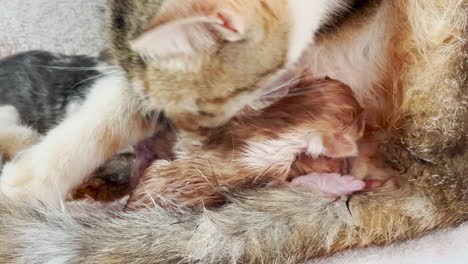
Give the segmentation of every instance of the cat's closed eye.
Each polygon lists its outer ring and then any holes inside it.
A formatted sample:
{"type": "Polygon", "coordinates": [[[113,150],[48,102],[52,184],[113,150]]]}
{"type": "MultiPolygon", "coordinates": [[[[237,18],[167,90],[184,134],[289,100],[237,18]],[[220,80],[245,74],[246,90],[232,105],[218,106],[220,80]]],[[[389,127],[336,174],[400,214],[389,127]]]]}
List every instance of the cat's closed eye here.
{"type": "Polygon", "coordinates": [[[115,25],[112,29],[113,53],[125,70],[132,76],[133,86],[143,100],[144,107],[150,111],[156,110],[162,112],[175,123],[183,128],[194,129],[201,127],[215,127],[223,124],[257,96],[254,92],[264,86],[266,81],[282,69],[286,63],[289,25],[283,22],[288,20],[287,4],[285,0],[225,1],[215,1],[173,0],[163,2],[159,5],[135,1],[124,5],[128,8],[119,12],[120,6],[115,3],[112,22],[118,17],[129,22],[124,26],[115,25]],[[130,12],[127,5],[132,5],[138,7],[130,10],[139,10],[138,14],[130,12]],[[122,49],[122,43],[127,44],[127,49],[122,49]],[[145,21],[142,17],[149,17],[145,21]]]}

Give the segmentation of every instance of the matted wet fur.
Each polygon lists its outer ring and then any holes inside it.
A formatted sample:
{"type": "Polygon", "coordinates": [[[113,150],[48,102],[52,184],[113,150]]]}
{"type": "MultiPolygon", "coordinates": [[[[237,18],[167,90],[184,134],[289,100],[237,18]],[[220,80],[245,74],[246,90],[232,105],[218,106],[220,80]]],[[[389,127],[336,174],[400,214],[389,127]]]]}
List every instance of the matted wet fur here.
{"type": "MultiPolygon", "coordinates": [[[[467,3],[463,0],[431,0],[425,1],[396,0],[385,1],[359,23],[345,23],[330,36],[325,36],[314,46],[322,51],[354,43],[353,35],[366,33],[372,23],[385,24],[383,33],[389,36],[388,45],[376,50],[388,53],[380,68],[378,83],[392,100],[386,100],[399,110],[382,123],[392,130],[394,136],[385,149],[387,161],[398,171],[411,179],[397,191],[384,188],[351,196],[348,200],[332,201],[328,198],[306,190],[285,188],[235,191],[227,193],[232,203],[213,211],[193,212],[183,211],[178,215],[170,215],[158,208],[114,217],[102,211],[81,214],[37,207],[33,208],[1,198],[0,213],[0,263],[7,263],[179,263],[297,263],[312,257],[332,253],[349,248],[383,244],[418,237],[433,230],[460,224],[468,219],[468,165],[467,136],[468,124],[467,43],[467,3]]],[[[356,54],[358,60],[364,54],[356,54]]]]}

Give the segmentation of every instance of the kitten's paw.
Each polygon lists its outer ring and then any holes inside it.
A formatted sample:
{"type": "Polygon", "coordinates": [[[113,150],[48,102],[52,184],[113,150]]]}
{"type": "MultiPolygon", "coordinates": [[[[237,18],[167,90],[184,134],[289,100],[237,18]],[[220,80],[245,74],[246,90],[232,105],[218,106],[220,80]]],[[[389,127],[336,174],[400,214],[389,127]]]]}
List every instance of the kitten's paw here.
{"type": "Polygon", "coordinates": [[[37,159],[32,159],[27,150],[26,152],[4,166],[0,179],[0,192],[9,198],[17,201],[32,202],[39,202],[53,206],[59,206],[64,196],[59,190],[61,189],[51,180],[50,174],[40,173],[40,164],[45,164],[43,160],[37,159]]]}
{"type": "Polygon", "coordinates": [[[0,106],[0,125],[4,126],[11,125],[17,125],[20,123],[21,119],[19,114],[17,110],[14,106],[8,105],[4,105],[0,106]]]}
{"type": "Polygon", "coordinates": [[[313,173],[311,174],[295,178],[290,182],[294,186],[301,186],[306,187],[320,191],[324,193],[332,196],[337,197],[345,196],[357,191],[365,189],[366,183],[352,176],[343,176],[339,174],[335,173],[313,173]]]}

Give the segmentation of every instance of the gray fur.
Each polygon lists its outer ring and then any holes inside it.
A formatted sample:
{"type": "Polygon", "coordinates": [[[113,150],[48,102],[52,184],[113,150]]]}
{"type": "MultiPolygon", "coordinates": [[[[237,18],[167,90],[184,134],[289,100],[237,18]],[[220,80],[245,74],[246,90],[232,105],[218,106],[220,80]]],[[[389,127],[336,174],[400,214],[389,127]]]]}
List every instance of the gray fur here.
{"type": "Polygon", "coordinates": [[[233,198],[234,204],[217,211],[206,211],[199,214],[194,214],[181,209],[175,214],[169,214],[160,208],[134,213],[114,213],[110,211],[94,210],[92,205],[81,205],[89,213],[54,211],[10,204],[6,203],[4,198],[0,208],[0,229],[5,230],[0,241],[0,260],[4,263],[155,263],[226,263],[259,262],[263,249],[274,250],[264,252],[264,263],[295,263],[298,258],[288,255],[288,247],[295,242],[287,240],[303,228],[310,228],[310,218],[327,220],[331,217],[345,219],[334,222],[337,231],[342,226],[352,222],[343,200],[325,207],[331,199],[308,192],[289,190],[265,190],[258,193],[239,193],[237,198],[233,198]],[[261,204],[251,202],[265,200],[261,204]],[[301,210],[307,207],[315,209],[311,210],[301,210]],[[251,259],[255,250],[256,258],[251,259]]]}
{"type": "Polygon", "coordinates": [[[52,53],[45,51],[31,51],[16,55],[0,60],[0,105],[13,105],[19,112],[24,123],[43,133],[60,122],[66,113],[67,106],[74,101],[77,103],[81,102],[92,85],[95,81],[103,72],[97,69],[98,61],[96,58],[85,56],[70,56],[52,53]]]}
{"type": "MultiPolygon", "coordinates": [[[[335,201],[328,197],[305,190],[283,188],[230,193],[231,204],[217,210],[194,213],[181,209],[176,213],[170,214],[159,207],[135,213],[122,213],[122,211],[108,211],[85,204],[80,205],[83,212],[78,211],[76,206],[72,212],[59,211],[10,204],[3,199],[0,206],[2,238],[0,242],[0,263],[68,263],[105,264],[191,263],[299,263],[313,256],[334,253],[334,243],[353,243],[347,246],[355,246],[373,241],[372,230],[359,222],[360,217],[379,217],[379,215],[397,213],[388,205],[376,204],[383,202],[377,198],[377,203],[368,203],[372,196],[367,197],[367,202],[354,204],[358,207],[370,207],[369,214],[364,216],[348,210],[346,199],[335,201]]],[[[402,211],[412,221],[433,221],[434,217],[447,222],[451,216],[441,213],[435,216],[430,207],[416,214],[409,216],[412,210],[402,211]]],[[[389,203],[411,206],[421,195],[407,197],[381,192],[380,195],[386,195],[389,203]]],[[[386,237],[400,237],[399,228],[408,233],[401,219],[395,218],[395,222],[385,232],[386,237]]],[[[428,232],[432,223],[425,226],[411,226],[416,232],[428,232]]]]}

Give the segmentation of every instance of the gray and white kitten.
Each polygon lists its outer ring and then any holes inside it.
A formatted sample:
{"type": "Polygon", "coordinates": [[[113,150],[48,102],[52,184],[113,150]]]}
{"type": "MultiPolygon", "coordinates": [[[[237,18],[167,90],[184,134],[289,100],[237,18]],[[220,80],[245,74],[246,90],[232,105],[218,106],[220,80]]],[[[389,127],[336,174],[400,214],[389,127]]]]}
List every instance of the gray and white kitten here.
{"type": "MultiPolygon", "coordinates": [[[[107,62],[106,53],[102,52],[99,57],[80,55],[68,55],[36,50],[17,54],[0,60],[0,106],[13,106],[16,111],[9,109],[12,118],[27,126],[11,133],[26,133],[23,138],[33,135],[31,140],[26,140],[15,142],[10,141],[10,145],[16,149],[20,149],[40,138],[36,133],[45,134],[59,123],[67,116],[77,111],[87,94],[98,80],[109,73],[112,68],[107,62]]],[[[134,155],[130,150],[115,156],[101,167],[94,172],[93,179],[98,178],[110,185],[127,186],[134,159],[134,155]]],[[[2,164],[13,156],[6,147],[0,154],[0,172],[2,164]]],[[[2,135],[6,134],[8,128],[3,127],[2,135]]]]}
{"type": "Polygon", "coordinates": [[[64,117],[67,111],[71,111],[77,107],[85,97],[88,91],[99,77],[105,75],[104,71],[97,69],[104,64],[99,58],[81,55],[70,56],[44,51],[28,51],[0,60],[0,105],[13,105],[19,113],[23,123],[43,133],[49,130],[60,122],[64,117]]]}

